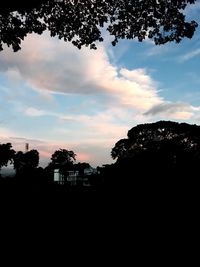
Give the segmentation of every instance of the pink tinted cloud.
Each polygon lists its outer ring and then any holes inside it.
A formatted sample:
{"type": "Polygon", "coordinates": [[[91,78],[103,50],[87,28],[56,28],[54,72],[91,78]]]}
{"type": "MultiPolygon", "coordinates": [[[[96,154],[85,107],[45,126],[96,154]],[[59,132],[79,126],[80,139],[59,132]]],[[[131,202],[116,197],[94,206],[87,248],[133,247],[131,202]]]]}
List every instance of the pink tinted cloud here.
{"type": "Polygon", "coordinates": [[[0,62],[4,71],[14,67],[29,85],[38,90],[49,90],[49,92],[80,94],[105,94],[111,97],[113,104],[131,107],[144,110],[163,101],[159,96],[156,84],[145,69],[141,69],[129,70],[125,68],[120,68],[110,63],[109,57],[105,47],[101,46],[95,51],[85,48],[80,51],[71,45],[50,37],[46,34],[41,36],[31,35],[25,40],[21,51],[15,54],[8,49],[2,52],[2,56],[0,62]]]}

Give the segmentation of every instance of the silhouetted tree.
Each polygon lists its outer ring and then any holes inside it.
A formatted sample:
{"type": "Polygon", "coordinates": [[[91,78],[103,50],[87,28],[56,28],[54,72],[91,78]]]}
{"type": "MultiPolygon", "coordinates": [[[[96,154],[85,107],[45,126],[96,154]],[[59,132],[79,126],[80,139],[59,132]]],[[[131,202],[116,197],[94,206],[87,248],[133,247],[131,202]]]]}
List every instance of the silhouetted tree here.
{"type": "Polygon", "coordinates": [[[4,43],[12,47],[14,51],[19,51],[21,42],[28,33],[34,32],[40,34],[46,30],[50,31],[51,36],[57,36],[65,41],[71,42],[80,49],[83,46],[89,46],[94,49],[96,48],[95,41],[103,41],[100,28],[106,26],[107,31],[115,38],[111,43],[115,46],[119,39],[131,39],[136,38],[141,42],[147,37],[153,39],[156,44],[162,44],[173,41],[179,43],[184,37],[191,38],[198,24],[194,21],[187,22],[183,12],[188,4],[194,4],[196,0],[176,0],[161,1],[153,0],[149,1],[143,0],[107,0],[103,1],[95,0],[86,0],[82,1],[76,0],[36,0],[24,1],[20,0],[6,3],[1,7],[0,14],[0,49],[2,50],[2,44],[4,43]]]}
{"type": "Polygon", "coordinates": [[[7,143],[5,144],[0,144],[0,171],[3,166],[7,166],[8,162],[13,162],[13,157],[14,159],[15,152],[12,148],[12,147],[11,143],[7,143]]]}
{"type": "Polygon", "coordinates": [[[29,152],[23,153],[22,151],[18,151],[15,156],[14,159],[14,167],[17,173],[21,172],[25,170],[31,171],[29,170],[36,169],[38,167],[39,161],[39,152],[36,150],[30,150],[29,152]]]}
{"type": "Polygon", "coordinates": [[[64,169],[66,170],[71,168],[76,160],[76,154],[72,151],[71,151],[64,149],[59,149],[54,152],[51,157],[51,161],[50,165],[54,168],[64,169]]]}
{"type": "Polygon", "coordinates": [[[25,192],[29,193],[34,191],[35,192],[41,190],[42,187],[44,183],[43,180],[44,180],[42,175],[41,168],[37,168],[39,163],[39,152],[34,149],[27,152],[18,151],[15,155],[14,160],[14,168],[16,171],[16,177],[17,190],[21,192],[25,192]]]}
{"type": "Polygon", "coordinates": [[[172,147],[176,147],[177,149],[181,149],[184,151],[196,153],[200,145],[200,126],[187,124],[188,123],[180,123],[168,121],[160,121],[155,123],[143,124],[137,126],[128,131],[128,138],[119,140],[115,145],[116,146],[112,149],[111,156],[115,159],[117,158],[118,160],[136,155],[142,151],[148,151],[146,150],[155,151],[163,150],[161,149],[172,151],[172,147]]]}
{"type": "Polygon", "coordinates": [[[116,168],[118,168],[118,174],[122,177],[133,177],[136,179],[144,178],[152,176],[152,178],[184,178],[195,177],[195,172],[198,172],[200,160],[200,126],[187,124],[188,123],[180,123],[168,121],[160,121],[155,123],[143,124],[137,126],[128,131],[128,139],[123,139],[117,142],[112,150],[111,154],[114,159],[117,159],[116,164],[116,168]]]}

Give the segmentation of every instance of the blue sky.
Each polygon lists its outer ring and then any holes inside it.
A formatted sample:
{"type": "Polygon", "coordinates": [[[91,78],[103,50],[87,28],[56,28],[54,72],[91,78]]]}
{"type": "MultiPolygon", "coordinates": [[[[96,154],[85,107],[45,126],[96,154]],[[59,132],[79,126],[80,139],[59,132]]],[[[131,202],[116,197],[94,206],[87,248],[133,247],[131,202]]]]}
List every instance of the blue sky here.
{"type": "MultiPolygon", "coordinates": [[[[23,150],[27,141],[30,145],[30,149],[37,149],[40,153],[40,163],[43,167],[49,162],[51,154],[58,148],[72,149],[77,155],[77,161],[85,161],[95,166],[113,162],[110,156],[111,149],[119,139],[125,138],[128,130],[138,124],[160,120],[169,120],[200,124],[200,40],[200,27],[191,40],[185,39],[179,44],[170,43],[163,46],[155,46],[149,39],[140,44],[135,40],[121,41],[115,48],[110,45],[111,38],[106,35],[105,40],[95,51],[84,48],[79,50],[68,43],[49,37],[48,31],[42,35],[29,35],[22,44],[22,50],[14,54],[10,48],[6,48],[0,54],[0,143],[11,142],[16,150],[23,150]]],[[[196,20],[199,24],[198,15],[200,9],[199,0],[196,5],[185,10],[188,17],[196,20]]]]}

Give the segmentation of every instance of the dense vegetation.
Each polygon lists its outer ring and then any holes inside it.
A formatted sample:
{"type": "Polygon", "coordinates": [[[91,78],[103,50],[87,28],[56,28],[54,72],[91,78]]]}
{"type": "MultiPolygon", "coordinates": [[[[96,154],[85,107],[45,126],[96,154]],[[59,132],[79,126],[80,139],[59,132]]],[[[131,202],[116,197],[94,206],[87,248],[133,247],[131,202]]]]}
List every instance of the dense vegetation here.
{"type": "Polygon", "coordinates": [[[58,184],[54,182],[53,177],[54,169],[59,169],[64,176],[70,171],[78,171],[80,176],[84,179],[84,170],[90,167],[89,163],[76,163],[76,154],[72,151],[61,149],[57,150],[52,154],[51,161],[45,169],[38,167],[39,161],[39,154],[37,150],[31,150],[26,152],[14,151],[11,144],[0,144],[0,166],[6,166],[9,162],[13,163],[16,173],[15,178],[1,178],[1,189],[7,188],[7,189],[44,192],[51,191],[61,191],[65,192],[74,191],[93,191],[106,192],[127,191],[136,192],[138,190],[154,190],[160,187],[167,190],[183,186],[195,185],[198,180],[198,176],[200,160],[200,126],[168,121],[160,121],[155,123],[137,125],[128,131],[127,138],[119,140],[112,149],[111,156],[117,161],[112,164],[106,164],[97,168],[98,172],[88,177],[90,186],[86,188],[81,183],[71,186],[65,178],[63,184],[58,184]]]}
{"type": "Polygon", "coordinates": [[[148,1],[144,0],[140,1],[124,0],[106,0],[102,1],[96,0],[86,0],[82,1],[74,0],[37,0],[25,1],[19,0],[17,1],[7,1],[1,4],[0,15],[0,50],[3,50],[3,43],[13,47],[13,51],[18,51],[21,47],[21,41],[30,33],[42,34],[46,30],[50,31],[51,36],[57,36],[67,42],[71,42],[80,49],[83,46],[88,46],[94,50],[96,47],[96,41],[101,42],[103,39],[101,28],[106,27],[106,29],[113,38],[112,44],[115,46],[120,39],[131,39],[135,38],[142,42],[145,38],[149,38],[153,40],[155,44],[163,44],[174,41],[178,43],[184,38],[192,38],[194,32],[198,25],[194,20],[188,22],[183,10],[190,4],[194,4],[197,0],[180,0],[176,1],[172,0],[154,0],[148,1]]]}

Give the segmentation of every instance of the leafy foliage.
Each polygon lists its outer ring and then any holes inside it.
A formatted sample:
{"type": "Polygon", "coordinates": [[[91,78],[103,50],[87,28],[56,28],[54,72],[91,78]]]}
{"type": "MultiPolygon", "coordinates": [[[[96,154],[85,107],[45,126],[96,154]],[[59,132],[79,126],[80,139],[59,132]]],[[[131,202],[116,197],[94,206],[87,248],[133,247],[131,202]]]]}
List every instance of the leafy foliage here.
{"type": "Polygon", "coordinates": [[[194,4],[196,0],[139,0],[106,0],[102,1],[98,0],[86,0],[82,1],[76,0],[32,0],[23,5],[21,0],[8,7],[1,7],[0,14],[0,50],[3,50],[3,43],[13,47],[13,51],[18,51],[22,40],[30,33],[36,33],[41,34],[46,30],[50,31],[51,36],[56,36],[60,39],[71,42],[80,49],[83,46],[90,46],[91,49],[96,49],[95,41],[103,41],[102,34],[100,28],[105,27],[110,34],[114,37],[112,44],[115,46],[120,39],[131,39],[136,38],[141,42],[147,37],[153,39],[156,44],[164,44],[168,42],[174,41],[178,43],[185,37],[191,39],[198,24],[194,21],[187,22],[183,12],[188,4],[194,4]]]}
{"type": "Polygon", "coordinates": [[[0,170],[3,166],[7,166],[7,165],[9,161],[12,162],[13,160],[13,158],[15,154],[15,152],[12,148],[12,147],[11,143],[7,143],[5,144],[0,144],[0,170]]]}

